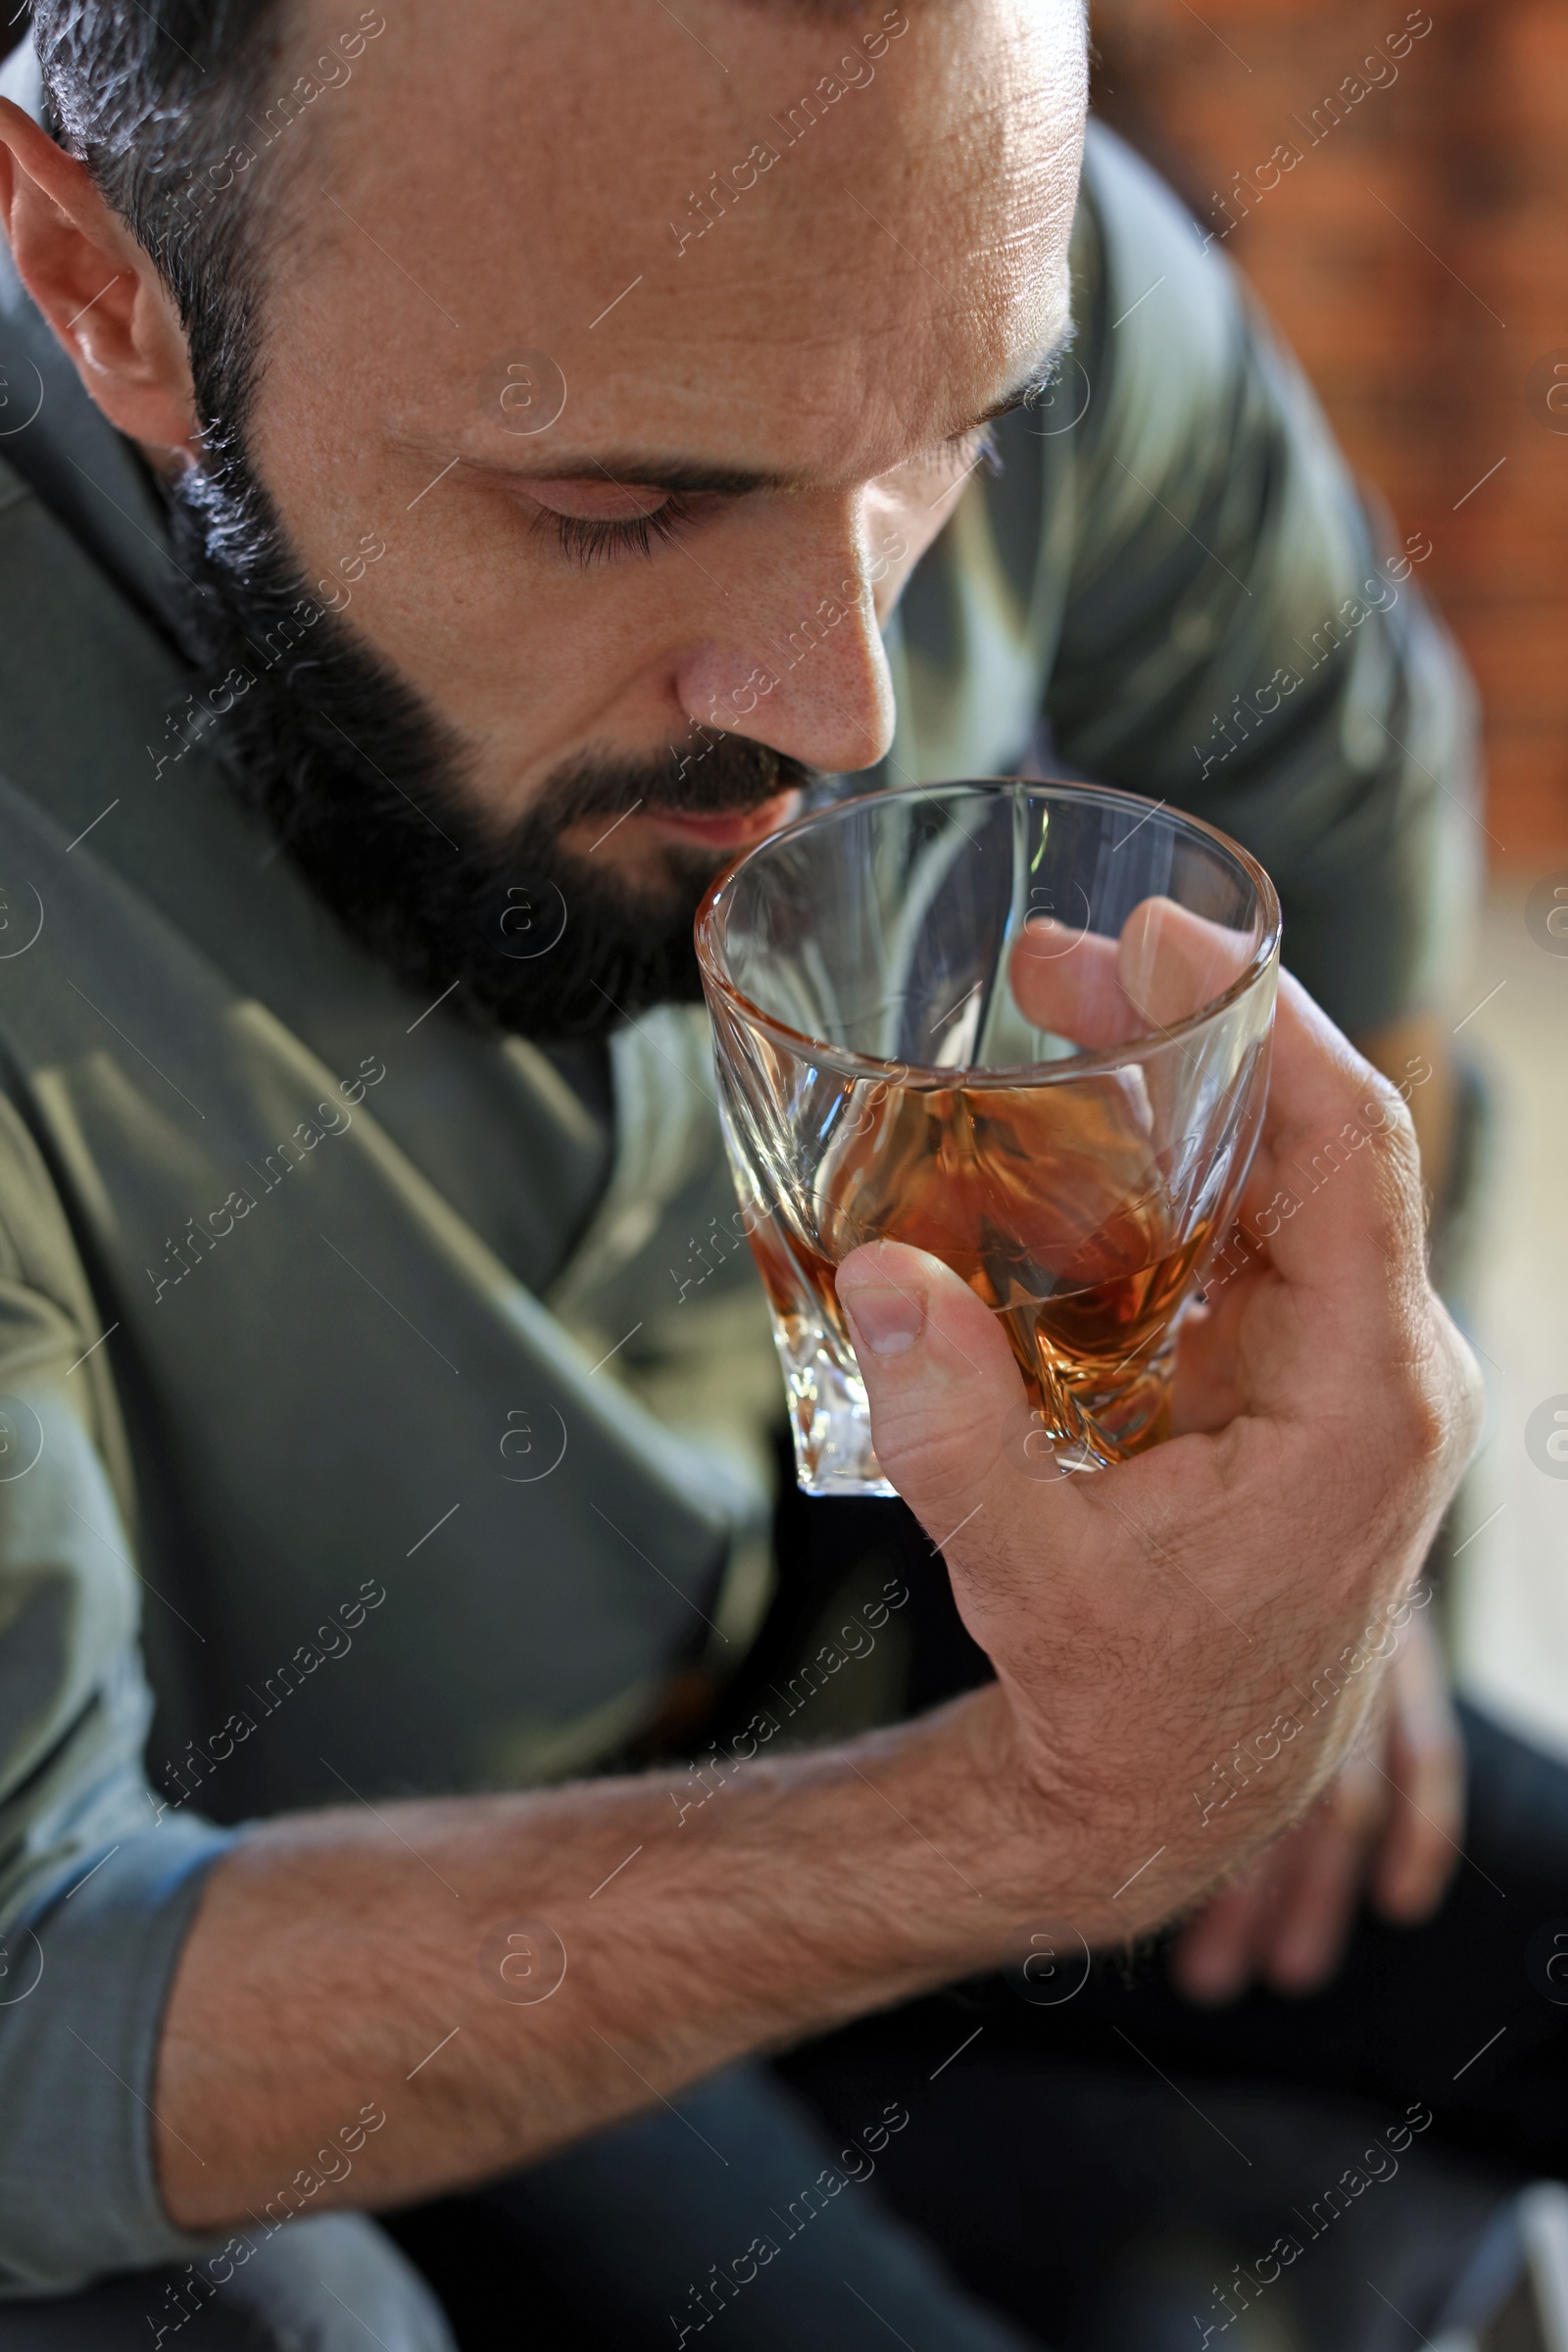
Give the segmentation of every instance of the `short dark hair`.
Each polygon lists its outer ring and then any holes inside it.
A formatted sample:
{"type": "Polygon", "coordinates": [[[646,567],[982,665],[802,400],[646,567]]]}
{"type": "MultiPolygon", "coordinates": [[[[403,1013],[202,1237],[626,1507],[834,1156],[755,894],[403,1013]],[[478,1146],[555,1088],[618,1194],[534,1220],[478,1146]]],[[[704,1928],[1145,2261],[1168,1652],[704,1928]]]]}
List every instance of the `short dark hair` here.
{"type": "Polygon", "coordinates": [[[226,160],[246,142],[246,123],[282,53],[289,0],[32,0],[32,36],[44,79],[46,125],[59,144],[85,165],[98,188],[156,264],[175,302],[185,331],[202,421],[220,416],[230,427],[243,423],[254,382],[267,220],[274,211],[283,183],[240,179],[226,160]]]}

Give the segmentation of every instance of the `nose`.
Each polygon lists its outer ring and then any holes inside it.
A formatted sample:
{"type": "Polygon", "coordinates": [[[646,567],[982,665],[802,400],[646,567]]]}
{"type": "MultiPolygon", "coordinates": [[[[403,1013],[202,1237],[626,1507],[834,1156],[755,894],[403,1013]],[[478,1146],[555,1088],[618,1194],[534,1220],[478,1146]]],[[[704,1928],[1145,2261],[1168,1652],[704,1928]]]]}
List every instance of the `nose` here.
{"type": "Polygon", "coordinates": [[[892,744],[895,713],[892,680],[875,610],[872,557],[852,509],[827,527],[805,528],[792,549],[774,548],[766,570],[710,607],[716,625],[679,661],[675,688],[687,714],[704,725],[746,736],[827,772],[854,771],[876,763],[892,744]]]}

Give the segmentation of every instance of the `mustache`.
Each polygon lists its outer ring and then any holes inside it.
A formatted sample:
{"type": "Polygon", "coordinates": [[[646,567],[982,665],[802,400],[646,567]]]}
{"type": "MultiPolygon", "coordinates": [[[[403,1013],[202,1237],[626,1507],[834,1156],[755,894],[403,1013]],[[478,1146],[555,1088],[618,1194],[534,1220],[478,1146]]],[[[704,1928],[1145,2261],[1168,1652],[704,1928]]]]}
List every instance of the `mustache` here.
{"type": "Polygon", "coordinates": [[[821,772],[786,754],[749,738],[703,729],[702,740],[650,759],[589,754],[553,770],[528,815],[532,825],[542,822],[558,834],[578,821],[621,818],[643,805],[693,816],[748,812],[786,791],[810,789],[822,782],[821,772]]]}

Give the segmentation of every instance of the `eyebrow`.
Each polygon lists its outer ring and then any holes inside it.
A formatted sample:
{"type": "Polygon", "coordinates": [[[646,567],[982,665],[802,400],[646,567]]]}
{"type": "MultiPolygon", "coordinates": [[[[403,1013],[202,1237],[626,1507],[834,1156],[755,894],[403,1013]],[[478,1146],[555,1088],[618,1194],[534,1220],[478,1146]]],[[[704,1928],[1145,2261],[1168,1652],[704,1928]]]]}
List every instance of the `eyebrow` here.
{"type": "MultiPolygon", "coordinates": [[[[789,490],[804,487],[809,478],[795,470],[711,466],[698,460],[630,449],[602,453],[565,454],[547,470],[525,472],[476,456],[464,461],[473,470],[504,476],[510,481],[587,480],[598,474],[617,487],[662,490],[671,494],[703,494],[736,498],[766,490],[789,490]]],[[[1051,383],[1072,337],[1070,325],[1059,340],[1033,362],[1025,378],[972,418],[944,437],[956,442],[1030,405],[1051,383]]]]}

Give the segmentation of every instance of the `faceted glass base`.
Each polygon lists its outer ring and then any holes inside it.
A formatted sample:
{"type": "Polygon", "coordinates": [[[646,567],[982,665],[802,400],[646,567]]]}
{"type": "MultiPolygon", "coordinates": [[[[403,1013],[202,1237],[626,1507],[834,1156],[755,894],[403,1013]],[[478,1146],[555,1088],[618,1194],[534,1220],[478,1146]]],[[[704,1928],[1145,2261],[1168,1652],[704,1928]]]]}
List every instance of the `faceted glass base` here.
{"type": "MultiPolygon", "coordinates": [[[[898,1492],[881,1470],[872,1442],[868,1398],[855,1359],[840,1337],[809,1314],[773,1314],[774,1336],[785,1377],[799,1487],[808,1495],[887,1498],[898,1492]]],[[[1121,1383],[1111,1390],[1075,1395],[1064,1383],[1047,1377],[1054,1410],[1023,1406],[1002,1433],[1002,1446],[1016,1469],[1032,1479],[1102,1469],[1142,1451],[1170,1435],[1170,1397],[1178,1340],[1173,1326],[1121,1383]]]]}
{"type": "Polygon", "coordinates": [[[782,1316],[774,1312],[774,1334],[784,1373],[795,1452],[798,1484],[804,1493],[815,1495],[890,1497],[897,1492],[881,1471],[872,1443],[867,1394],[852,1355],[846,1364],[837,1339],[819,1323],[803,1315],[782,1316]]]}

